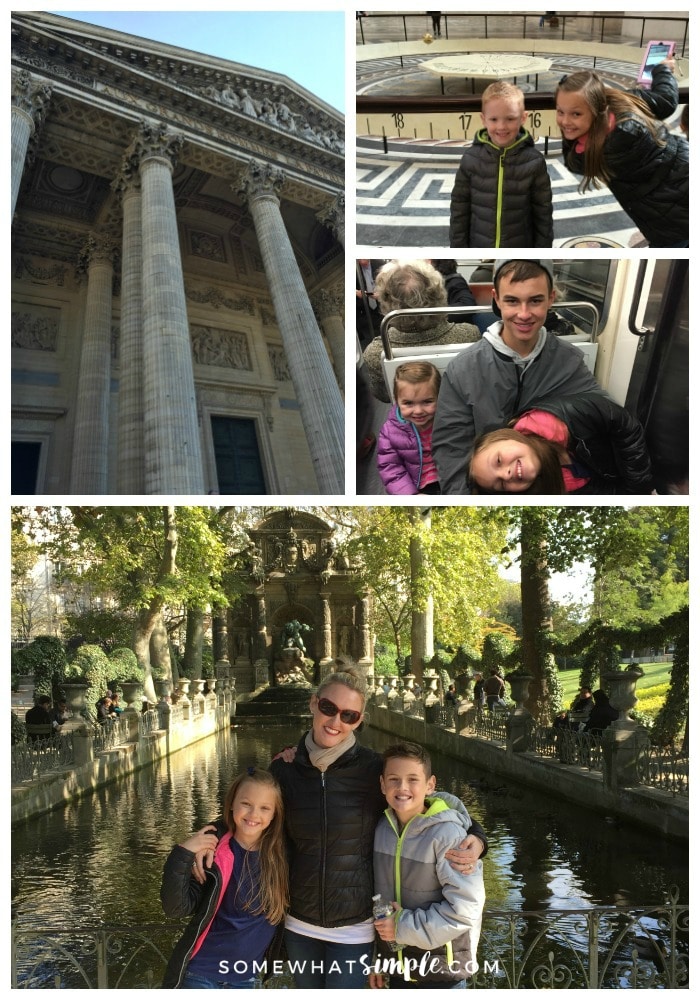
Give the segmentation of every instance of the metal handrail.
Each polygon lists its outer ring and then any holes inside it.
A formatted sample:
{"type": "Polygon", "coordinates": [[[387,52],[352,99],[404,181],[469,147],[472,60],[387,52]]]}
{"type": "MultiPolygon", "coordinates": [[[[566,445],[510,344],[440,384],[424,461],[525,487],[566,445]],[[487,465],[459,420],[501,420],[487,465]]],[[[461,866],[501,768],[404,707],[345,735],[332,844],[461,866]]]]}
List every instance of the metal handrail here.
{"type": "MultiPolygon", "coordinates": [[[[485,908],[478,954],[478,968],[470,981],[474,988],[509,989],[683,988],[688,986],[688,904],[680,900],[678,888],[672,887],[663,903],[652,905],[600,906],[539,910],[485,908]]],[[[159,982],[175,940],[181,935],[182,925],[169,923],[125,926],[27,926],[16,920],[12,921],[11,988],[153,988],[159,982]]],[[[271,976],[264,988],[295,988],[285,962],[274,963],[271,976]]]]}
{"type": "MultiPolygon", "coordinates": [[[[380,334],[386,360],[392,360],[394,357],[391,345],[388,338],[388,330],[391,320],[398,316],[434,315],[439,316],[482,314],[489,311],[488,307],[480,306],[448,306],[442,307],[423,307],[411,309],[400,309],[391,311],[383,317],[380,328],[380,334]]],[[[599,331],[600,315],[596,306],[592,303],[584,301],[556,301],[552,307],[556,309],[577,307],[590,310],[593,317],[593,323],[590,343],[596,343],[599,331]]],[[[429,343],[417,346],[431,347],[429,343]]],[[[455,344],[455,348],[459,349],[459,344],[455,344]]]]}

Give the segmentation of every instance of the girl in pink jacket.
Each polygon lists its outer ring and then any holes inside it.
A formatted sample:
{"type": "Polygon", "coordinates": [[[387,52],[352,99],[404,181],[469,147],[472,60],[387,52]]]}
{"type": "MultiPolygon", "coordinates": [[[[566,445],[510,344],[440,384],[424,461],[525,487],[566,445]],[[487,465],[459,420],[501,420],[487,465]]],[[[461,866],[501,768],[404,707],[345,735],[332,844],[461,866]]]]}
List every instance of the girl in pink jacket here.
{"type": "Polygon", "coordinates": [[[394,405],[380,432],[377,453],[378,470],[387,493],[393,495],[426,493],[437,494],[441,492],[436,468],[432,455],[432,430],[441,377],[437,368],[429,362],[408,362],[397,367],[394,382],[394,405]]]}

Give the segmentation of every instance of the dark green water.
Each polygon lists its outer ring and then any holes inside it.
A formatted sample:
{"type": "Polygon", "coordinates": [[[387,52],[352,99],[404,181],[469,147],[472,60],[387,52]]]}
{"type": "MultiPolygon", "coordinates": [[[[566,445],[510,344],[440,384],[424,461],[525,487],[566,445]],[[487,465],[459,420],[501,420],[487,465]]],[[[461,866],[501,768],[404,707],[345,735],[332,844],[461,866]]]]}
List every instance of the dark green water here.
{"type": "MultiPolygon", "coordinates": [[[[300,729],[250,722],[199,743],[63,809],[12,828],[12,909],[22,926],[158,923],[163,919],[158,899],[163,862],[173,844],[219,814],[222,797],[233,775],[250,765],[267,766],[274,751],[298,740],[300,729]]],[[[435,755],[433,765],[439,787],[458,794],[489,835],[491,845],[485,864],[488,909],[556,909],[616,903],[634,905],[661,904],[671,886],[679,886],[681,900],[688,900],[687,851],[633,827],[613,825],[600,816],[490,776],[450,758],[435,755]]],[[[363,742],[380,750],[394,738],[370,730],[362,735],[363,742]]]]}

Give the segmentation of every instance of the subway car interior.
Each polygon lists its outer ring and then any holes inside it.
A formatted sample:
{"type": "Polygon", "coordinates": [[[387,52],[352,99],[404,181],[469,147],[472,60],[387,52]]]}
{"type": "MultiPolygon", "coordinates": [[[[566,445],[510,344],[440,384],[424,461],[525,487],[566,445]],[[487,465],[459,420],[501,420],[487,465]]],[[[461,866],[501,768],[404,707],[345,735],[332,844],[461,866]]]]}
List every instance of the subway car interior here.
{"type": "MultiPolygon", "coordinates": [[[[650,457],[655,488],[658,495],[689,493],[688,259],[616,259],[569,257],[554,260],[555,302],[546,327],[581,351],[591,372],[607,393],[641,423],[650,457]]],[[[408,360],[425,359],[443,372],[454,356],[471,345],[456,344],[392,347],[388,332],[393,316],[382,318],[366,287],[366,275],[377,273],[385,261],[361,261],[357,267],[357,421],[356,491],[358,495],[387,495],[376,467],[376,441],[393,405],[372,394],[362,353],[374,335],[382,338],[381,360],[387,393],[391,399],[395,366],[408,360]]],[[[475,323],[482,333],[496,318],[492,310],[492,260],[456,260],[457,272],[466,279],[477,306],[429,310],[437,319],[475,323]]]]}

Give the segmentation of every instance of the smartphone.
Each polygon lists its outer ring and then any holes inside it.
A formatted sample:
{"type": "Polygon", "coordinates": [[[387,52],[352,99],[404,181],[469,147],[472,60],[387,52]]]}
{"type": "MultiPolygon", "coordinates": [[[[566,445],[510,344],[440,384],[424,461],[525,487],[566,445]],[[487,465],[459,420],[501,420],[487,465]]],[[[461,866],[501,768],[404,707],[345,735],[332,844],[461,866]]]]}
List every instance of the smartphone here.
{"type": "Polygon", "coordinates": [[[641,64],[639,73],[636,81],[643,87],[650,87],[652,80],[652,68],[665,59],[673,55],[675,48],[675,43],[672,41],[653,40],[648,43],[644,57],[641,64]]]}

